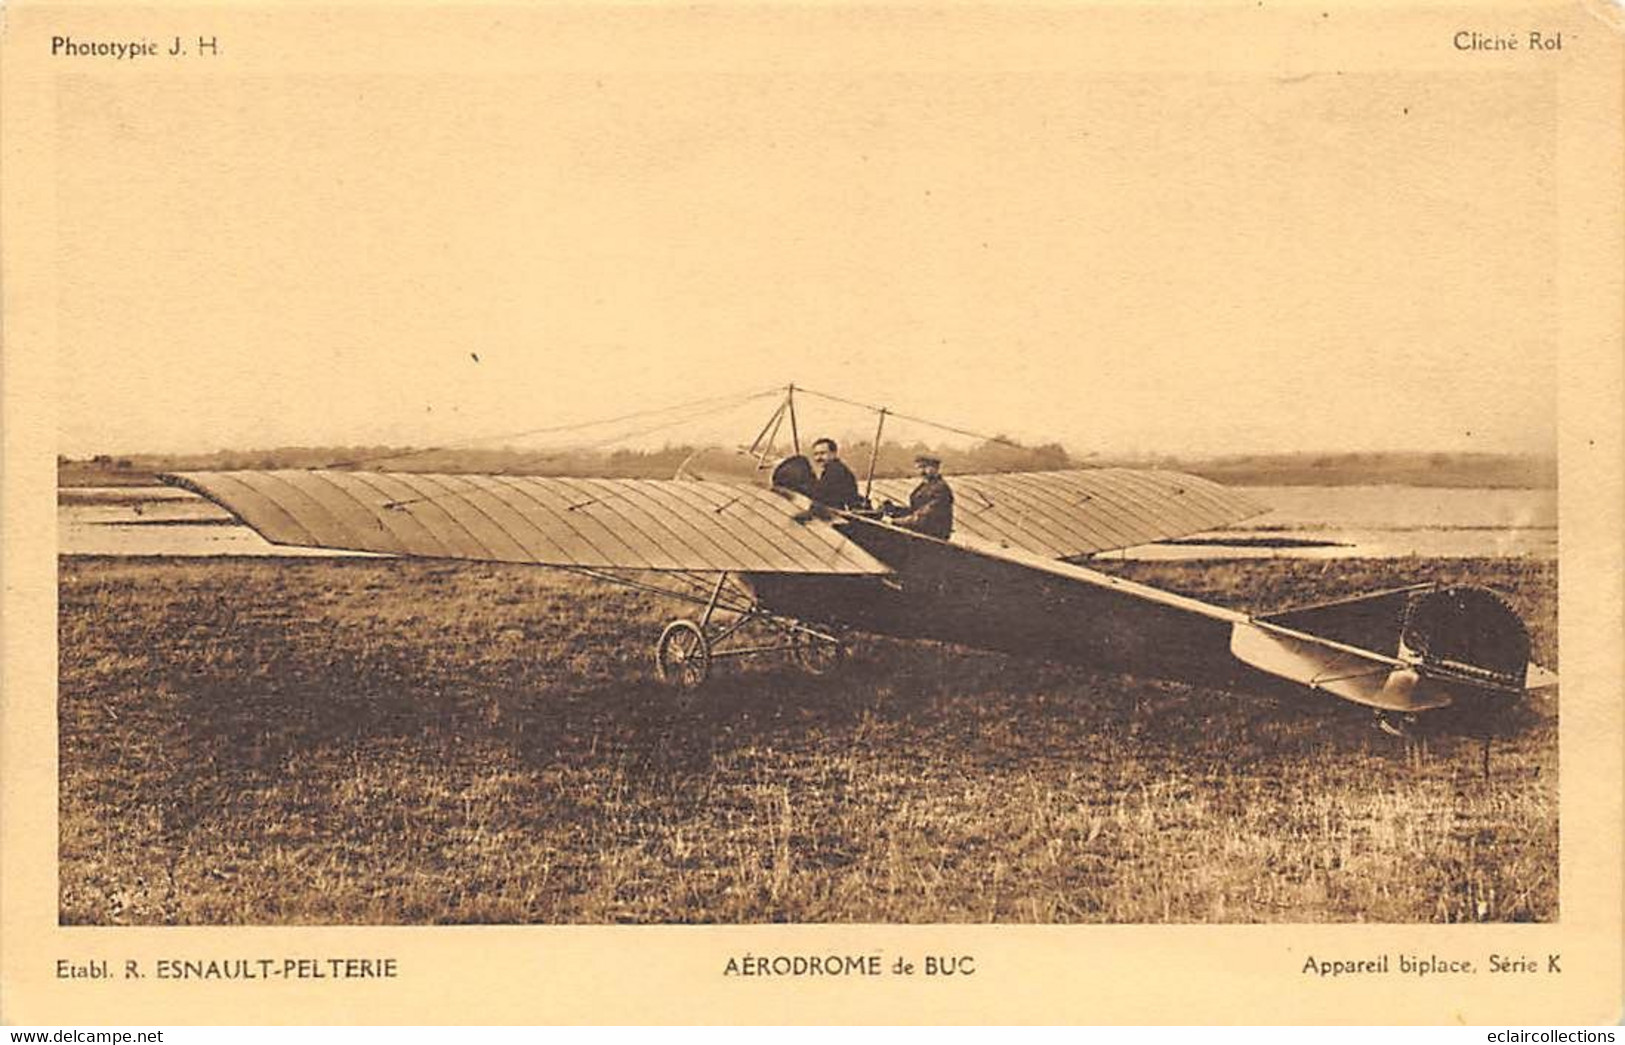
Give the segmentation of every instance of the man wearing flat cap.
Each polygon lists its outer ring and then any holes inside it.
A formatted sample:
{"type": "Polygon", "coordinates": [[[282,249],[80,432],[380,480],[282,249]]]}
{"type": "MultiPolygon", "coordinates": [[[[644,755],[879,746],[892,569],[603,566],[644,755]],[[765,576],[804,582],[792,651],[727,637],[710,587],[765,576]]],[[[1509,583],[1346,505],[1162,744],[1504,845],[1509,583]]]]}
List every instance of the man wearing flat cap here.
{"type": "Polygon", "coordinates": [[[915,457],[916,471],[921,480],[911,493],[907,512],[893,517],[895,524],[945,541],[952,532],[954,495],[940,473],[941,460],[934,455],[920,454],[915,457]]]}

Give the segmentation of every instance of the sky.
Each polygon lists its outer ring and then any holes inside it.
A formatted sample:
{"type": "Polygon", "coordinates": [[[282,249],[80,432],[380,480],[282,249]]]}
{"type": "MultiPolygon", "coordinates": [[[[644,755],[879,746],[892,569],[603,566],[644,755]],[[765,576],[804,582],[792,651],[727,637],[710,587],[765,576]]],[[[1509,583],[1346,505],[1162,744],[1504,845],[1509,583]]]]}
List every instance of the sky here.
{"type": "MultiPolygon", "coordinates": [[[[969,67],[927,60],[884,67],[550,63],[545,57],[482,71],[299,68],[194,81],[93,72],[58,83],[58,447],[64,454],[350,444],[434,445],[615,415],[792,381],[980,431],[1061,443],[1078,453],[1422,450],[1552,452],[1555,432],[1556,322],[1555,90],[1549,77],[1483,64],[1454,71],[1204,68],[1143,71],[1011,61],[969,67]]],[[[764,410],[698,435],[749,441],[764,410]]],[[[810,426],[857,424],[812,413],[810,426]]]]}

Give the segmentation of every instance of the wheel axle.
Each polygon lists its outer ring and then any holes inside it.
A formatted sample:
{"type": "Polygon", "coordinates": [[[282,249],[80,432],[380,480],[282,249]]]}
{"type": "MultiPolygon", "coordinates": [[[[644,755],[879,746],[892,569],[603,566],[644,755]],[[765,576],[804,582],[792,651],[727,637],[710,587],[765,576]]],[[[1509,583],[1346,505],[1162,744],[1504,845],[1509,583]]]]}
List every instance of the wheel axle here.
{"type": "Polygon", "coordinates": [[[798,623],[748,614],[712,634],[708,634],[705,624],[686,619],[676,619],[667,624],[657,641],[655,651],[656,667],[661,681],[680,689],[696,689],[709,679],[715,661],[764,654],[785,654],[809,674],[822,675],[838,667],[845,659],[845,647],[840,638],[798,623]],[[777,643],[723,647],[719,645],[731,638],[748,623],[762,623],[781,631],[782,639],[777,643]]]}

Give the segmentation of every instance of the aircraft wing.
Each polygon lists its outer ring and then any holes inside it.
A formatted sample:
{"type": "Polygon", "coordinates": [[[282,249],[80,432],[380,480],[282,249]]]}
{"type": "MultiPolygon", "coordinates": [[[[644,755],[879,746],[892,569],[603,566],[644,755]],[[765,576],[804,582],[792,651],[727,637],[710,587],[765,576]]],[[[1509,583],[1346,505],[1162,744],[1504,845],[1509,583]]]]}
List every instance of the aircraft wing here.
{"type": "MultiPolygon", "coordinates": [[[[1221,528],[1264,512],[1267,507],[1242,494],[1200,477],[1170,471],[1105,468],[1061,471],[957,476],[946,477],[955,495],[954,532],[1000,548],[1015,549],[1052,559],[1072,558],[1221,528]]],[[[875,480],[874,495],[906,503],[915,479],[875,480]]]]}
{"type": "Polygon", "coordinates": [[[161,476],[166,483],[191,490],[223,507],[274,544],[411,556],[592,568],[818,574],[887,574],[891,570],[808,511],[806,500],[760,487],[696,481],[289,470],[271,471],[192,472],[161,476]]]}

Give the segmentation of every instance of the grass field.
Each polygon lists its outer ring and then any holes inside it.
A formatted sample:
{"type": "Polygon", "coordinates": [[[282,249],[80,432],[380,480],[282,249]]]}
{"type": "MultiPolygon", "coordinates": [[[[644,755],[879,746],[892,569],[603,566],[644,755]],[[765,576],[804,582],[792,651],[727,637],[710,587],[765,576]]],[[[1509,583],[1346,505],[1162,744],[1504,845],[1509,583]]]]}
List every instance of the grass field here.
{"type": "MultiPolygon", "coordinates": [[[[686,708],[653,679],[649,648],[673,605],[541,569],[383,560],[194,560],[63,558],[60,582],[60,917],[67,924],[783,922],[1385,922],[1553,920],[1558,915],[1556,701],[1536,705],[1503,728],[1484,778],[1478,740],[1439,730],[1403,742],[1373,729],[1369,713],[1309,694],[1290,702],[1034,663],[931,644],[865,640],[837,676],[813,678],[775,660],[727,668],[686,708]]],[[[1556,668],[1556,566],[1525,560],[1119,563],[1114,570],[1188,594],[1259,609],[1421,579],[1470,580],[1500,588],[1530,624],[1538,660],[1556,668]]]]}

